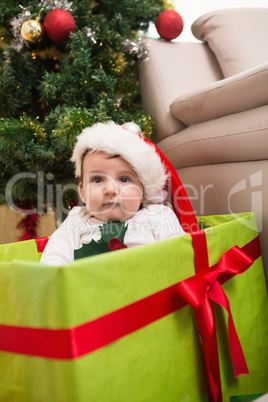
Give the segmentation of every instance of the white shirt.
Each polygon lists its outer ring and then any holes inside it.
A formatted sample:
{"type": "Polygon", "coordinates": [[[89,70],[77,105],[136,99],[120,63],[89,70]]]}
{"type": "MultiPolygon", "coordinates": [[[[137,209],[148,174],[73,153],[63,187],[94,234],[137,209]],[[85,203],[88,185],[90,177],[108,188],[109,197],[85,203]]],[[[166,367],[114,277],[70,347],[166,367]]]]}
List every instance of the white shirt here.
{"type": "MultiPolygon", "coordinates": [[[[46,246],[41,258],[40,263],[51,265],[58,266],[74,261],[74,250],[80,249],[84,244],[88,244],[93,240],[98,241],[101,237],[99,226],[105,223],[91,216],[86,207],[74,207],[61,225],[51,236],[46,246]]],[[[124,239],[124,244],[128,247],[133,247],[156,242],[185,234],[175,214],[171,208],[160,204],[151,204],[141,209],[130,219],[125,222],[128,226],[124,239]]]]}

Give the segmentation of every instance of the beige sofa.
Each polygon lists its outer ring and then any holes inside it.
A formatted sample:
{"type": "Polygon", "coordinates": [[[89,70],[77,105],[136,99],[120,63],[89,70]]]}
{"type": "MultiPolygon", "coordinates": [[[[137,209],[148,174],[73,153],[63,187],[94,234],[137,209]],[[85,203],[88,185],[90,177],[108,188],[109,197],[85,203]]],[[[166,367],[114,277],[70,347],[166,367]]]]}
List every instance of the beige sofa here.
{"type": "Polygon", "coordinates": [[[192,24],[192,33],[201,42],[168,42],[161,39],[147,39],[148,59],[140,64],[140,83],[142,98],[145,110],[151,114],[156,124],[157,132],[156,143],[176,169],[185,187],[196,214],[203,215],[233,213],[252,211],[256,213],[260,235],[267,282],[268,284],[268,8],[248,9],[235,9],[214,11],[199,18],[192,24]]]}

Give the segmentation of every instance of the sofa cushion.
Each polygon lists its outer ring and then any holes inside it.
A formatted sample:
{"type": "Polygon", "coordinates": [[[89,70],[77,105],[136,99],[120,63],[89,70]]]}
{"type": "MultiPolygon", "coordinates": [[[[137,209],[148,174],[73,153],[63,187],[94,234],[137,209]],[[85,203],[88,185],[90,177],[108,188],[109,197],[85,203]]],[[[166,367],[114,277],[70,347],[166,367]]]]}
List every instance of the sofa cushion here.
{"type": "Polygon", "coordinates": [[[184,123],[184,124],[189,125],[198,123],[217,118],[223,116],[247,110],[268,104],[268,62],[267,62],[236,75],[208,85],[197,90],[182,95],[177,98],[171,103],[170,107],[171,115],[184,123]]]}
{"type": "Polygon", "coordinates": [[[267,145],[268,133],[268,104],[255,109],[226,116],[213,120],[189,126],[181,132],[168,137],[157,143],[158,146],[175,168],[182,168],[182,167],[231,162],[260,160],[268,158],[268,149],[267,145]]]}
{"type": "Polygon", "coordinates": [[[176,42],[171,42],[155,39],[146,39],[146,45],[148,52],[148,59],[139,63],[139,72],[140,88],[144,110],[151,115],[156,124],[157,132],[157,141],[184,129],[185,125],[170,114],[170,104],[175,98],[181,94],[192,91],[196,88],[210,84],[223,78],[221,71],[213,53],[206,44],[202,43],[176,42]],[[198,75],[196,68],[198,64],[198,75]]]}
{"type": "Polygon", "coordinates": [[[192,26],[192,33],[198,39],[207,43],[216,56],[225,78],[241,72],[268,60],[268,48],[267,44],[268,30],[268,8],[240,8],[232,9],[220,10],[209,13],[202,16],[195,21],[192,26]]]}

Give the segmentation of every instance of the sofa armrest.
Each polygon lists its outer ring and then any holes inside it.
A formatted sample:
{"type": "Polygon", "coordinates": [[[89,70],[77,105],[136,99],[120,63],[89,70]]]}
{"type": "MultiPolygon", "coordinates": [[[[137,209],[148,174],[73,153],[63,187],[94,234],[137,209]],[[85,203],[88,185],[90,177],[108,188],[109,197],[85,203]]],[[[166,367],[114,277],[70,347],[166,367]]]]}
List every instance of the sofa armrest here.
{"type": "Polygon", "coordinates": [[[192,32],[195,37],[200,40],[206,42],[215,55],[225,78],[229,77],[247,70],[255,66],[262,64],[268,60],[268,48],[267,44],[268,26],[267,22],[268,18],[268,7],[264,8],[236,8],[216,10],[201,16],[192,25],[192,32]]]}
{"type": "Polygon", "coordinates": [[[223,76],[213,54],[206,44],[202,43],[175,42],[171,42],[155,39],[146,39],[146,45],[148,52],[148,58],[144,61],[139,63],[139,71],[140,89],[144,110],[151,115],[156,125],[157,133],[156,141],[160,140],[184,129],[185,125],[170,114],[170,104],[175,98],[181,94],[192,91],[196,88],[201,87],[220,80],[223,76]],[[198,75],[196,70],[198,64],[198,75]]]}
{"type": "Polygon", "coordinates": [[[182,95],[177,98],[171,103],[170,108],[171,115],[179,120],[188,126],[194,124],[214,119],[231,114],[248,110],[268,104],[268,61],[258,66],[236,75],[208,85],[199,89],[182,95]]]}

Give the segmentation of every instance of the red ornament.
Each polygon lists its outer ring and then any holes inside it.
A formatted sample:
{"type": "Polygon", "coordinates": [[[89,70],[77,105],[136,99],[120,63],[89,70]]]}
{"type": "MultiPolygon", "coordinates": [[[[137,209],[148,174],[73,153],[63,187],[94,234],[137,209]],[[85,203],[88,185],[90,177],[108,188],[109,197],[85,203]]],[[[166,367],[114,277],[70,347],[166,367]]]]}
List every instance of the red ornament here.
{"type": "Polygon", "coordinates": [[[171,40],[177,38],[181,33],[183,29],[183,22],[182,18],[179,13],[173,10],[165,10],[158,15],[155,25],[158,33],[160,37],[166,40],[171,40]]]}
{"type": "Polygon", "coordinates": [[[68,40],[70,32],[75,32],[75,21],[71,13],[63,9],[54,9],[49,11],[45,17],[43,24],[45,29],[46,35],[52,40],[56,42],[63,42],[68,40]]]}

